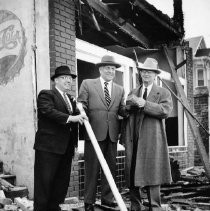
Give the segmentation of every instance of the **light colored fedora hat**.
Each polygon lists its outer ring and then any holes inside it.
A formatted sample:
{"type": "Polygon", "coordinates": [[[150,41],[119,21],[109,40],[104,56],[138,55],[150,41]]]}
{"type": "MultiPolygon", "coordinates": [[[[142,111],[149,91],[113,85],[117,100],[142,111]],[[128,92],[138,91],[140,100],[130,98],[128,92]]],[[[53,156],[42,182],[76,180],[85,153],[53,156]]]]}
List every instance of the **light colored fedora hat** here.
{"type": "Polygon", "coordinates": [[[96,67],[107,66],[112,65],[116,67],[117,68],[121,67],[121,65],[120,64],[116,62],[114,57],[109,55],[104,55],[101,60],[101,62],[96,64],[96,67]]]}
{"type": "Polygon", "coordinates": [[[160,74],[162,70],[160,69],[159,69],[157,60],[153,58],[150,58],[148,57],[143,64],[143,65],[140,66],[140,71],[143,70],[150,70],[156,72],[158,74],[160,74]]]}

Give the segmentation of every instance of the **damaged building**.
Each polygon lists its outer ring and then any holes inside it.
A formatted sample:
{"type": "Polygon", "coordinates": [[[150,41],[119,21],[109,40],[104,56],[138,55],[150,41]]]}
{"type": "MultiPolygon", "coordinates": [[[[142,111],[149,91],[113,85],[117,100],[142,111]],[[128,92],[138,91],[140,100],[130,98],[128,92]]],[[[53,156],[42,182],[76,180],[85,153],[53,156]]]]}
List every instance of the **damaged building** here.
{"type": "MultiPolygon", "coordinates": [[[[16,184],[27,186],[31,197],[33,197],[33,170],[34,154],[33,147],[35,134],[37,127],[37,115],[36,99],[40,90],[52,87],[50,77],[58,65],[68,65],[78,76],[71,89],[71,94],[76,97],[81,83],[83,79],[96,77],[100,74],[95,70],[95,64],[99,62],[104,54],[114,55],[121,66],[116,72],[116,82],[124,87],[126,95],[139,84],[137,64],[143,63],[147,56],[158,59],[160,67],[163,70],[160,75],[161,80],[156,80],[161,87],[166,85],[178,95],[174,81],[171,74],[170,65],[163,51],[165,47],[171,60],[177,68],[177,73],[186,96],[191,107],[193,107],[193,75],[192,50],[184,39],[182,0],[174,0],[174,17],[170,18],[145,0],[41,0],[6,0],[0,0],[0,95],[1,101],[0,118],[0,159],[4,165],[4,171],[16,175],[16,184]]],[[[182,105],[172,94],[174,107],[170,116],[166,121],[166,127],[170,156],[179,162],[180,168],[194,167],[194,155],[195,143],[182,105]]],[[[75,196],[82,195],[82,185],[83,151],[82,147],[83,139],[81,128],[78,152],[75,156],[68,196],[75,196]]],[[[119,145],[119,162],[122,166],[118,174],[123,174],[123,147],[119,145]]],[[[123,181],[123,175],[119,183],[123,181]]]]}

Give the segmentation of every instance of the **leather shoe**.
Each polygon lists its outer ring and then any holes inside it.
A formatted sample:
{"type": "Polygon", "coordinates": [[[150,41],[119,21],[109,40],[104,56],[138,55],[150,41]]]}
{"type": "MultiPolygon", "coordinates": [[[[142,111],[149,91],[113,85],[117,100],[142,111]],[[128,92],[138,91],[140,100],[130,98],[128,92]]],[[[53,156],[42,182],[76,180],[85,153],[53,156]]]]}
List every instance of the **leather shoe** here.
{"type": "Polygon", "coordinates": [[[115,202],[112,202],[102,201],[101,204],[103,206],[111,207],[114,208],[118,206],[119,205],[115,202]]]}
{"type": "Polygon", "coordinates": [[[149,211],[149,208],[148,208],[141,204],[137,205],[135,203],[135,205],[131,203],[131,206],[130,211],[149,211]]]}
{"type": "Polygon", "coordinates": [[[94,205],[92,204],[85,203],[85,211],[94,211],[94,205]]]}

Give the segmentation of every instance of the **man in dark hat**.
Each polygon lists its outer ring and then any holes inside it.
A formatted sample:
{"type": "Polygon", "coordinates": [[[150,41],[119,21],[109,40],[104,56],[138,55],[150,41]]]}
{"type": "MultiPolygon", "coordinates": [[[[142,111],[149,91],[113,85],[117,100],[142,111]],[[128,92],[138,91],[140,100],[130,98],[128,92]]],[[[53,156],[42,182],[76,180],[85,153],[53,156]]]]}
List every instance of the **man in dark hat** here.
{"type": "Polygon", "coordinates": [[[61,66],[55,69],[55,74],[50,78],[55,84],[55,88],[51,90],[43,90],[39,93],[37,102],[38,112],[38,129],[36,133],[34,146],[35,152],[34,179],[34,211],[57,211],[61,210],[59,204],[63,203],[67,193],[70,177],[72,158],[74,154],[74,150],[78,140],[78,123],[82,124],[83,120],[88,118],[84,114],[80,115],[76,108],[76,101],[67,93],[70,89],[72,81],[77,76],[71,73],[68,66],[61,66]]]}
{"type": "MultiPolygon", "coordinates": [[[[94,133],[100,147],[109,167],[113,177],[115,176],[117,144],[119,133],[119,120],[118,115],[122,116],[126,115],[124,100],[124,88],[113,82],[115,75],[116,68],[122,66],[115,61],[114,57],[108,55],[104,55],[100,63],[96,64],[96,68],[98,68],[100,73],[100,77],[95,79],[88,79],[83,81],[80,88],[79,93],[78,101],[82,103],[88,117],[94,133]]],[[[100,168],[100,164],[88,136],[86,136],[85,141],[84,157],[85,161],[85,194],[84,199],[86,211],[93,211],[96,196],[97,180],[100,168]]],[[[101,172],[101,203],[106,206],[113,207],[118,206],[114,201],[113,195],[103,172],[101,172]]]]}
{"type": "Polygon", "coordinates": [[[126,104],[130,107],[129,118],[125,119],[126,126],[124,129],[124,133],[121,137],[126,149],[126,178],[127,184],[130,189],[131,211],[138,211],[145,210],[141,201],[141,188],[144,187],[147,192],[149,203],[149,211],[161,211],[160,190],[160,185],[164,183],[171,183],[171,176],[169,158],[164,121],[171,113],[173,106],[171,95],[168,90],[155,84],[156,75],[161,73],[161,71],[158,67],[158,61],[152,58],[147,58],[140,69],[140,72],[143,84],[130,92],[127,99],[126,104]]]}

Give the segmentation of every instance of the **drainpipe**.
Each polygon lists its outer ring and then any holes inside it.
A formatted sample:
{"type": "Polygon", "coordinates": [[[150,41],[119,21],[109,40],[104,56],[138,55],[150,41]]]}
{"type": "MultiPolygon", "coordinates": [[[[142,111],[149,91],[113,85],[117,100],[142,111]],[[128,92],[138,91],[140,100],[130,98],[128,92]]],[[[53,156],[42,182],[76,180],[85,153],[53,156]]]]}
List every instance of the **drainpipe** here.
{"type": "MultiPolygon", "coordinates": [[[[207,60],[206,65],[207,75],[207,79],[208,95],[208,129],[210,133],[210,57],[208,57],[207,60]]],[[[210,161],[210,135],[208,140],[209,148],[209,163],[210,161]]]]}
{"type": "Polygon", "coordinates": [[[34,113],[33,111],[34,117],[34,128],[36,132],[37,126],[37,77],[36,60],[36,48],[37,50],[36,41],[36,0],[33,0],[33,32],[33,43],[31,47],[32,51],[33,51],[32,58],[32,70],[32,82],[33,100],[33,107],[34,113]]]}

